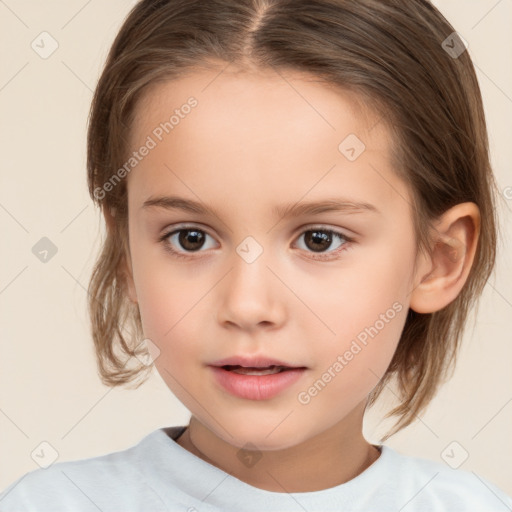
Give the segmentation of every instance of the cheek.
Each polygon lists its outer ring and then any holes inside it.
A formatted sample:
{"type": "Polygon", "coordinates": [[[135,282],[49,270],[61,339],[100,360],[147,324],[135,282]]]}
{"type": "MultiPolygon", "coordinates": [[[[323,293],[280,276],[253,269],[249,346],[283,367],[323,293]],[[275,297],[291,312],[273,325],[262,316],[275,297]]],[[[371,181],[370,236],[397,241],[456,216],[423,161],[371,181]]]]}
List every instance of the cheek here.
{"type": "Polygon", "coordinates": [[[338,385],[357,395],[361,393],[368,394],[385,372],[396,350],[405,321],[408,309],[398,301],[381,306],[381,304],[367,304],[361,310],[347,311],[347,318],[351,319],[345,323],[338,321],[336,338],[317,345],[315,352],[316,365],[315,370],[316,376],[326,380],[322,376],[326,371],[337,376],[338,385]]]}
{"type": "MultiPolygon", "coordinates": [[[[396,301],[394,305],[384,310],[383,316],[375,315],[372,310],[366,310],[361,314],[354,313],[351,322],[351,327],[346,329],[340,324],[337,340],[318,344],[315,350],[316,364],[314,370],[297,397],[298,401],[311,416],[325,416],[327,410],[333,423],[341,416],[347,414],[361,402],[366,400],[370,392],[374,389],[385,373],[394,355],[407,314],[407,309],[396,301]]],[[[372,306],[375,312],[381,310],[372,306]]]]}
{"type": "Polygon", "coordinates": [[[380,240],[370,247],[356,248],[351,252],[338,268],[334,267],[327,271],[304,274],[298,279],[296,288],[315,312],[329,320],[328,324],[333,327],[333,331],[343,330],[347,327],[361,327],[361,323],[374,321],[397,301],[405,307],[410,290],[410,274],[414,261],[414,247],[408,242],[399,244],[397,240],[387,241],[380,240]]]}
{"type": "MultiPolygon", "coordinates": [[[[318,323],[321,334],[315,347],[315,355],[320,363],[316,368],[317,376],[336,364],[333,370],[337,375],[344,374],[343,378],[337,379],[342,387],[347,382],[363,391],[370,385],[374,386],[382,376],[390,363],[399,341],[407,315],[409,302],[409,276],[403,269],[412,268],[414,253],[413,243],[401,243],[397,240],[393,243],[383,243],[373,251],[367,251],[350,264],[350,272],[345,270],[330,276],[330,282],[325,281],[324,292],[316,294],[316,300],[309,303],[313,310],[319,312],[319,316],[332,332],[326,329],[311,315],[304,320],[302,326],[303,332],[312,332],[311,326],[313,322],[318,323]],[[339,355],[343,361],[337,360],[339,355]]],[[[307,287],[301,293],[306,293],[307,287]]]]}
{"type": "Polygon", "coordinates": [[[206,295],[211,286],[208,282],[200,282],[184,272],[180,271],[179,266],[171,267],[164,256],[153,257],[147,253],[135,251],[132,257],[134,273],[134,278],[144,336],[156,344],[161,353],[155,362],[156,368],[162,367],[174,374],[189,366],[190,361],[201,362],[201,332],[204,339],[207,326],[201,324],[208,315],[212,315],[211,310],[205,311],[208,301],[206,295]]]}
{"type": "Polygon", "coordinates": [[[162,338],[164,334],[170,330],[177,321],[179,312],[176,306],[176,284],[174,280],[167,277],[165,267],[147,251],[142,250],[142,245],[134,242],[132,252],[132,262],[134,282],[144,334],[148,338],[157,340],[162,338]]]}

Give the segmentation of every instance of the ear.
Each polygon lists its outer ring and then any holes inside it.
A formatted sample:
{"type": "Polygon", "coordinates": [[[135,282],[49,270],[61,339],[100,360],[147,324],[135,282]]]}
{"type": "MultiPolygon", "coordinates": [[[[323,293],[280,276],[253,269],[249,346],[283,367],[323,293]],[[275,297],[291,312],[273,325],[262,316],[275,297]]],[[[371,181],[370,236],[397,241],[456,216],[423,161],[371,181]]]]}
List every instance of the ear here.
{"type": "Polygon", "coordinates": [[[460,292],[467,279],[475,256],[480,229],[480,214],[477,204],[470,202],[458,204],[448,210],[437,220],[432,231],[431,239],[433,244],[432,256],[423,256],[414,277],[414,287],[411,293],[410,308],[419,313],[430,313],[440,310],[454,300],[460,292]]]}
{"type": "MultiPolygon", "coordinates": [[[[126,244],[121,271],[125,279],[126,287],[129,299],[133,303],[138,303],[133,277],[133,271],[128,243],[126,244]]],[[[102,210],[109,233],[113,234],[117,228],[115,216],[115,208],[110,208],[106,206],[103,206],[102,210]]]]}

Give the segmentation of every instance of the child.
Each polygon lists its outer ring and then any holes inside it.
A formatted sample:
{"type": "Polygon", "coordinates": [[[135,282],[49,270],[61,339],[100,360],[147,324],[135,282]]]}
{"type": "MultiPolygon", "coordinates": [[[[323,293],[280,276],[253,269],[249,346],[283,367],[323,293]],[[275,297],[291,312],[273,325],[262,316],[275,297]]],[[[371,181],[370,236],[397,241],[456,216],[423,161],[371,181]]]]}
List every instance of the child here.
{"type": "Polygon", "coordinates": [[[433,398],[455,356],[468,313],[492,272],[495,256],[494,179],[490,168],[483,108],[475,72],[463,41],[428,0],[145,0],[135,5],[115,40],[92,102],[88,137],[88,174],[90,195],[101,206],[109,231],[91,279],[89,307],[102,382],[122,386],[155,367],[169,388],[192,413],[189,425],[158,429],[127,450],[83,460],[64,462],[31,472],[10,485],[0,496],[1,511],[372,511],[511,511],[512,499],[495,486],[472,473],[397,452],[386,445],[368,443],[362,433],[363,415],[387,385],[396,384],[401,403],[390,413],[398,418],[392,434],[409,425],[433,398]]]}

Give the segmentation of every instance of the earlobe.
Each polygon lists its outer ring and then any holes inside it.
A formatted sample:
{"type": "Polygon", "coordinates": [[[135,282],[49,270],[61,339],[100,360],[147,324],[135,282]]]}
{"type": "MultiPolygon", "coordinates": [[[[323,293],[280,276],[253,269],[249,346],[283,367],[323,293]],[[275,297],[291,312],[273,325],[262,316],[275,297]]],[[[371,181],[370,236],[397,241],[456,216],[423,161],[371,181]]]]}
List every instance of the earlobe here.
{"type": "Polygon", "coordinates": [[[480,228],[480,214],[477,205],[471,202],[456,205],[445,212],[436,223],[432,233],[432,241],[433,245],[431,258],[424,258],[422,264],[418,266],[414,282],[415,286],[411,294],[410,308],[419,313],[430,313],[440,310],[454,300],[459,294],[467,279],[475,256],[480,228]]]}

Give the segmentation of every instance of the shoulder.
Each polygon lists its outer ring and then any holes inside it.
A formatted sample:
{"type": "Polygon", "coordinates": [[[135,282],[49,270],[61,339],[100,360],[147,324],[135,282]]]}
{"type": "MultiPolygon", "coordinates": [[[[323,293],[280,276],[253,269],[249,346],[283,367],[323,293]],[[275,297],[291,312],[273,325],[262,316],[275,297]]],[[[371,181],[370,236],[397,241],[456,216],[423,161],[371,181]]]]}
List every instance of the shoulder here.
{"type": "Polygon", "coordinates": [[[473,471],[452,468],[446,464],[418,457],[404,455],[387,446],[383,446],[388,456],[389,465],[394,467],[394,474],[388,475],[393,487],[403,502],[404,511],[416,510],[457,511],[481,511],[489,512],[508,511],[512,510],[512,498],[493,484],[473,471]]]}
{"type": "Polygon", "coordinates": [[[147,436],[137,445],[124,450],[86,459],[55,463],[46,469],[36,469],[24,475],[12,483],[0,493],[0,512],[26,512],[30,511],[45,512],[55,512],[67,510],[93,511],[126,510],[134,509],[135,502],[140,500],[152,504],[154,510],[165,510],[161,502],[147,483],[142,463],[146,455],[144,448],[154,433],[147,436]]]}

